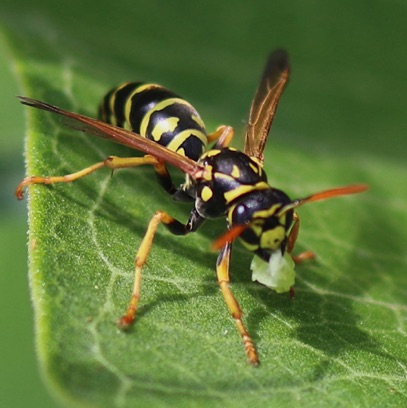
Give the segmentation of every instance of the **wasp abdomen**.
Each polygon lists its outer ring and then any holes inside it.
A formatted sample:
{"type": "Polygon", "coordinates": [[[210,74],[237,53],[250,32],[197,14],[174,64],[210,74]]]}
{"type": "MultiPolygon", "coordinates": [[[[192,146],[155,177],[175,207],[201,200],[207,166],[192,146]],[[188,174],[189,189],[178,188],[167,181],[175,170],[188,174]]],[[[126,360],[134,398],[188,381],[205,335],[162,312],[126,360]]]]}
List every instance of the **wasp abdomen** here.
{"type": "Polygon", "coordinates": [[[171,150],[195,160],[199,158],[206,149],[207,143],[207,136],[204,123],[195,108],[170,90],[159,85],[139,82],[127,82],[113,89],[104,97],[100,106],[99,115],[102,120],[111,124],[128,129],[160,144],[171,150]]]}

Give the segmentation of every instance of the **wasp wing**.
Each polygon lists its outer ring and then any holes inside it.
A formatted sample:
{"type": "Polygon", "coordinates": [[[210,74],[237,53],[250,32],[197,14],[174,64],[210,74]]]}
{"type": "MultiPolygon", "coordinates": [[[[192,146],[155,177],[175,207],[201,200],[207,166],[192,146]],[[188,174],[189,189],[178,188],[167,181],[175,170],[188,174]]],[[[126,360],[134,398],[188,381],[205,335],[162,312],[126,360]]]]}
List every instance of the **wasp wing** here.
{"type": "Polygon", "coordinates": [[[267,62],[259,85],[252,103],[249,118],[249,122],[246,133],[244,151],[247,155],[257,157],[262,163],[264,158],[263,153],[270,129],[280,97],[288,80],[289,74],[289,60],[288,53],[284,50],[275,50],[269,57],[267,62]]]}
{"type": "Polygon", "coordinates": [[[19,96],[21,103],[29,106],[51,112],[62,116],[65,125],[88,134],[110,140],[153,156],[179,169],[195,178],[198,171],[202,169],[196,162],[188,158],[170,150],[160,145],[155,142],[145,138],[134,132],[120,128],[98,120],[80,114],[67,111],[53,105],[30,98],[19,96]]]}

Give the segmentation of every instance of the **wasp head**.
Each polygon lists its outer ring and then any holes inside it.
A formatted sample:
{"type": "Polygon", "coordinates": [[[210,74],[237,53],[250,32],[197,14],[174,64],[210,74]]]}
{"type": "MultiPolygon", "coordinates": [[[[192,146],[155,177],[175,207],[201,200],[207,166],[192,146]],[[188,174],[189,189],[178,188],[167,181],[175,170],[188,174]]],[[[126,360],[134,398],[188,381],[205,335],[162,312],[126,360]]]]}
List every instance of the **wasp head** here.
{"type": "Polygon", "coordinates": [[[228,219],[231,229],[238,225],[244,226],[239,236],[243,244],[249,251],[253,252],[266,261],[268,261],[273,252],[279,250],[284,254],[286,246],[288,233],[291,227],[293,219],[293,210],[281,211],[281,209],[291,202],[288,196],[280,190],[271,187],[266,189],[253,192],[244,197],[231,207],[228,213],[228,219]]]}

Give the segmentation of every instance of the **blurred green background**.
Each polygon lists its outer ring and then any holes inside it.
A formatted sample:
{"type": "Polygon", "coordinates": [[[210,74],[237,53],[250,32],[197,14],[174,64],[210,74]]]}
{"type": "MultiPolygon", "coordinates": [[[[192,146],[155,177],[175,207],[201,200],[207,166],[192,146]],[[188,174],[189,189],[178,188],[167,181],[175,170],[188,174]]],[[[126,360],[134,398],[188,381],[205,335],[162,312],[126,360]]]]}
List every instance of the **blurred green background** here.
{"type": "Polygon", "coordinates": [[[13,193],[15,186],[24,175],[24,161],[22,157],[24,130],[25,130],[23,112],[15,101],[15,97],[19,92],[16,79],[12,74],[10,64],[4,44],[0,42],[0,54],[1,104],[4,110],[0,122],[0,304],[0,324],[1,328],[0,347],[0,407],[20,407],[29,405],[35,407],[52,407],[56,405],[50,398],[39,376],[36,358],[34,350],[34,340],[33,319],[28,288],[27,267],[26,234],[27,228],[26,205],[17,203],[13,193]]]}
{"type": "MultiPolygon", "coordinates": [[[[0,406],[8,407],[33,406],[54,406],[39,378],[34,353],[33,321],[26,273],[26,204],[16,202],[12,190],[24,174],[22,157],[24,129],[23,110],[13,96],[21,92],[16,76],[12,74],[13,63],[6,38],[30,33],[60,44],[62,55],[73,55],[77,58],[91,47],[94,54],[96,76],[107,78],[112,71],[117,75],[112,84],[128,78],[122,77],[136,61],[135,71],[165,84],[183,94],[188,90],[196,105],[203,106],[202,117],[210,117],[212,122],[243,125],[259,71],[269,50],[282,45],[290,51],[294,64],[292,82],[288,91],[291,96],[291,105],[284,104],[281,109],[289,120],[281,125],[288,133],[305,135],[301,147],[307,149],[309,137],[322,154],[326,149],[364,156],[382,163],[400,164],[406,161],[406,129],[405,114],[407,89],[406,72],[406,3],[371,0],[333,2],[329,1],[239,1],[221,4],[217,1],[194,3],[183,1],[158,2],[122,1],[115,2],[98,1],[58,3],[44,0],[31,3],[5,0],[0,7],[0,16],[6,28],[6,36],[0,43],[1,112],[0,129],[0,288],[1,315],[0,406]],[[129,39],[127,44],[115,43],[115,26],[126,23],[129,39]],[[77,47],[79,37],[85,45],[82,49],[77,47]],[[18,26],[25,28],[19,34],[18,26]],[[297,115],[290,116],[290,109],[297,115]]],[[[283,144],[291,141],[278,140],[283,144]]]]}

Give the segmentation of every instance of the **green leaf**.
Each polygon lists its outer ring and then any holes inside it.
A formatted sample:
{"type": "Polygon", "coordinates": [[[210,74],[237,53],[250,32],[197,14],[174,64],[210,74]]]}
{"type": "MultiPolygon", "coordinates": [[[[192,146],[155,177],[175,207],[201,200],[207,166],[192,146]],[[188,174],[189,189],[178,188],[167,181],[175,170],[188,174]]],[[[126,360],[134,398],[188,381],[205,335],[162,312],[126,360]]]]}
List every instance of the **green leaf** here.
{"type": "MultiPolygon", "coordinates": [[[[307,8],[300,2],[236,2],[233,10],[214,1],[202,7],[181,1],[165,4],[123,1],[114,6],[107,2],[85,4],[73,0],[63,5],[43,0],[33,12],[17,2],[1,5],[4,13],[3,29],[24,94],[94,117],[99,100],[110,87],[124,80],[153,80],[170,87],[191,101],[200,111],[211,131],[220,123],[235,125],[240,134],[268,50],[284,44],[292,55],[293,74],[288,90],[284,95],[266,152],[266,166],[271,182],[294,197],[342,184],[367,181],[372,189],[363,195],[301,207],[301,231],[297,250],[316,250],[318,259],[299,266],[295,300],[250,282],[250,255],[236,245],[232,266],[232,288],[244,312],[245,322],[259,350],[262,365],[255,370],[246,363],[240,339],[219,292],[214,273],[216,254],[209,251],[210,243],[224,230],[224,220],[208,222],[199,232],[186,238],[174,237],[163,228],[159,230],[143,277],[141,302],[137,322],[128,333],[121,333],[114,324],[126,308],[132,288],[134,255],[154,210],[163,209],[181,220],[187,220],[189,208],[172,203],[154,181],[150,168],[110,172],[105,169],[69,185],[33,186],[29,188],[29,262],[39,361],[51,391],[66,403],[102,406],[265,406],[403,406],[407,404],[406,367],[406,264],[405,153],[407,145],[402,129],[402,98],[407,92],[397,40],[403,45],[405,20],[395,5],[391,8],[376,1],[335,5],[318,2],[307,8]]],[[[111,155],[133,155],[128,149],[63,128],[58,118],[27,108],[27,174],[60,175],[78,170],[111,155]]]]}

